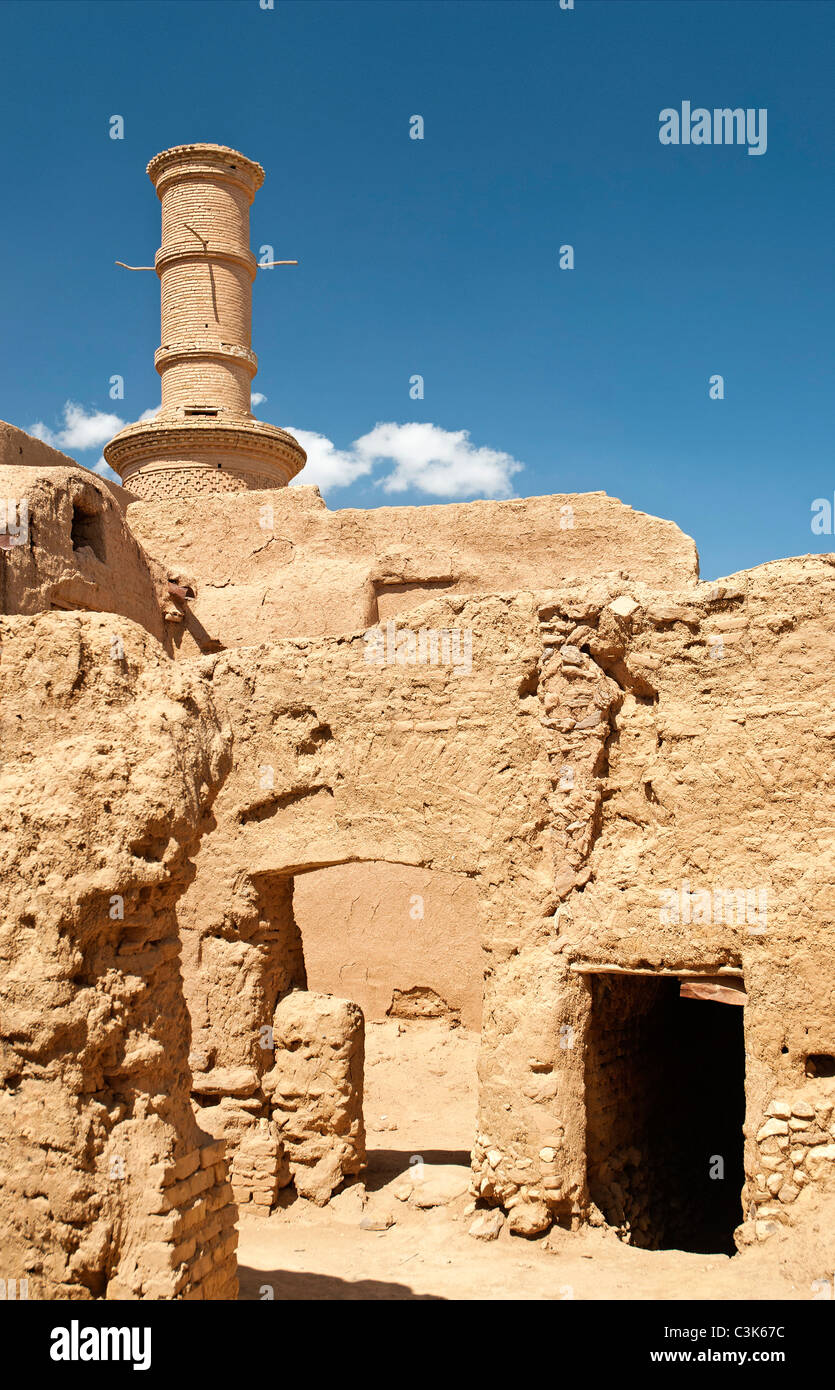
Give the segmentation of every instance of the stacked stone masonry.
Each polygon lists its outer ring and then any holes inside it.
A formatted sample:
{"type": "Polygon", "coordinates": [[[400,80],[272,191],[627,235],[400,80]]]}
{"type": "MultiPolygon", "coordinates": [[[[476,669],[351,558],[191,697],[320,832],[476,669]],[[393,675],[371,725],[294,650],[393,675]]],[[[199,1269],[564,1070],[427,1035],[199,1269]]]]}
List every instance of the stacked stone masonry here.
{"type": "Polygon", "coordinates": [[[808,1184],[815,1184],[824,1189],[835,1192],[835,1088],[818,1083],[773,1100],[765,1109],[766,1118],[756,1136],[759,1157],[753,1183],[751,1217],[755,1222],[757,1235],[762,1239],[775,1232],[778,1226],[790,1224],[790,1211],[808,1184]]]}

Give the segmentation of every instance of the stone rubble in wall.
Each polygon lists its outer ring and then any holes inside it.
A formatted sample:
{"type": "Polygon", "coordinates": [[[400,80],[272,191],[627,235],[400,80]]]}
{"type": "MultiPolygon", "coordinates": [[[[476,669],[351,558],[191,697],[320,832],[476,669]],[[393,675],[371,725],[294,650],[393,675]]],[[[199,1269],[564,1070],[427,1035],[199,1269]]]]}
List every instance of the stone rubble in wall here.
{"type": "Polygon", "coordinates": [[[756,1135],[760,1169],[753,1178],[752,1211],[755,1237],[760,1240],[767,1239],[779,1226],[789,1224],[790,1216],[786,1209],[794,1204],[808,1183],[825,1188],[835,1188],[835,1087],[829,1088],[823,1083],[814,1089],[809,1088],[802,1097],[776,1097],[766,1108],[764,1121],[756,1135]]]}

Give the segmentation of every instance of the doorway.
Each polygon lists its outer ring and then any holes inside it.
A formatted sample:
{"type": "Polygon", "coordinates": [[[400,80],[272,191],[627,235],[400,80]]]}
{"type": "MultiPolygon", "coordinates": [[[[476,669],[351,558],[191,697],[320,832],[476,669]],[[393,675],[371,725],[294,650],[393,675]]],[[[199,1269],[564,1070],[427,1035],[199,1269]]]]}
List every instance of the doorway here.
{"type": "Polygon", "coordinates": [[[743,1007],[730,1003],[681,997],[679,978],[603,973],[589,976],[592,999],[589,1038],[585,1066],[588,1182],[591,1200],[627,1242],[646,1248],[734,1255],[733,1230],[742,1220],[744,1088],[745,1070],[743,1007]]]}
{"type": "Polygon", "coordinates": [[[309,870],[294,877],[293,911],[303,949],[308,989],[355,1000],[365,1015],[364,1113],[368,1164],[362,1176],[368,1191],[374,1192],[411,1173],[415,1166],[469,1169],[476,1129],[478,1052],[480,1039],[483,963],[476,883],[465,875],[379,860],[363,860],[309,870]]]}

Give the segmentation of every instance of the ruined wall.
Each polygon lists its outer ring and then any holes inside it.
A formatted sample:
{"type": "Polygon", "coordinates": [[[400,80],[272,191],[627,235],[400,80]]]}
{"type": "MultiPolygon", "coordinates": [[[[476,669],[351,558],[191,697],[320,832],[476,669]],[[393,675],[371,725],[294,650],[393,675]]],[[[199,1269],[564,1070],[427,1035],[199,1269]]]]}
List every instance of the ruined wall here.
{"type": "Polygon", "coordinates": [[[232,869],[224,884],[227,895],[203,903],[201,888],[180,907],[183,964],[193,1036],[189,1062],[193,1072],[192,1097],[200,1126],[227,1145],[231,1161],[231,1180],[237,1204],[268,1212],[277,1204],[280,1192],[292,1179],[279,1131],[264,1096],[260,1080],[273,1059],[273,1014],[276,1001],[292,989],[305,989],[306,977],[301,942],[293,915],[293,879],[287,874],[270,872],[249,874],[232,869]]]}
{"type": "MultiPolygon", "coordinates": [[[[735,976],[747,991],[744,1242],[811,1219],[835,1181],[835,991],[828,928],[833,863],[831,786],[835,570],[825,557],[779,562],[710,586],[696,583],[692,544],[670,525],[643,518],[603,496],[330,514],[312,491],[278,492],[269,528],[259,528],[264,495],[242,494],[203,514],[131,504],[128,517],[169,572],[198,590],[186,611],[177,667],[165,660],[153,600],[144,607],[146,633],[108,614],[43,613],[4,620],[0,673],[4,742],[0,786],[14,830],[5,876],[14,884],[6,936],[5,1131],[9,1221],[10,1277],[41,1279],[43,1289],[215,1296],[231,1287],[232,1203],[220,1146],[227,1144],[235,1199],[266,1211],[324,1158],[288,1126],[271,1029],[284,1002],[308,991],[354,996],[364,961],[370,1011],[437,996],[469,1018],[484,985],[479,1111],[472,1180],[481,1201],[509,1209],[512,1229],[532,1233],[589,1216],[588,1102],[594,1087],[591,966],[735,976]],[[364,629],[393,620],[400,629],[470,633],[471,662],[426,664],[405,646],[372,664],[364,629]],[[421,881],[437,896],[425,928],[393,937],[395,899],[421,881]],[[43,1172],[46,1131],[58,1126],[63,1167],[43,1172]],[[142,1176],[134,1192],[109,1175],[111,1157],[142,1176]],[[50,895],[29,907],[38,854],[50,895]],[[125,898],[125,920],[101,917],[113,894],[125,898]],[[58,1191],[67,1171],[84,1176],[68,1201],[58,1191]],[[334,895],[358,894],[358,906],[334,909],[334,895]],[[177,931],[190,1024],[179,991],[177,931]],[[33,977],[45,996],[34,1011],[28,1001],[33,977]],[[156,1191],[153,1211],[138,1205],[138,1191],[156,1191]],[[213,637],[231,650],[198,656],[213,637]],[[473,593],[507,579],[508,593],[473,593]],[[32,824],[19,819],[21,785],[32,824]]],[[[69,558],[52,539],[39,557],[36,516],[34,576],[14,590],[12,605],[65,600],[69,558]]],[[[88,585],[76,599],[139,603],[133,580],[85,578],[83,555],[69,577],[88,585]]],[[[349,1066],[315,1123],[333,1139],[352,1091],[349,1066]]],[[[313,1007],[295,1039],[318,1067],[313,1007]]],[[[64,503],[47,479],[44,516],[61,529],[64,503]]]]}
{"type": "MultiPolygon", "coordinates": [[[[618,596],[609,587],[566,590],[555,604],[540,607],[563,644],[546,662],[541,688],[561,762],[551,811],[557,840],[555,948],[566,968],[588,962],[647,969],[742,970],[746,991],[746,1174],[744,1240],[804,1216],[835,1175],[821,1125],[812,1129],[814,1182],[786,1181],[784,1201],[761,1201],[769,1170],[760,1163],[757,1139],[774,1099],[806,1101],[808,1056],[833,1054],[833,961],[826,928],[832,848],[828,831],[833,793],[822,770],[828,765],[831,728],[834,569],[825,557],[772,564],[725,582],[662,596],[635,584],[618,596]],[[557,659],[563,676],[576,672],[550,705],[548,673],[557,659]],[[606,678],[619,688],[607,710],[595,715],[595,691],[611,693],[606,678]],[[569,692],[587,689],[589,715],[569,692]]],[[[773,1133],[763,1136],[769,1160],[793,1146],[773,1133]]],[[[578,1036],[586,1014],[578,1005],[578,1036]]]]}
{"type": "MultiPolygon", "coordinates": [[[[295,640],[218,655],[203,663],[236,731],[235,766],[214,807],[216,827],[198,858],[195,878],[178,911],[184,939],[184,980],[194,1027],[195,1100],[201,1105],[201,1122],[236,1146],[271,1117],[260,1079],[273,1063],[261,1040],[280,996],[292,987],[307,988],[304,937],[281,879],[303,883],[306,870],[387,864],[396,877],[406,871],[471,883],[478,898],[479,941],[495,932],[514,942],[531,916],[540,919],[549,896],[549,873],[542,866],[542,847],[547,831],[541,798],[549,784],[547,764],[540,761],[539,705],[529,689],[539,655],[539,628],[530,596],[483,599],[442,598],[421,609],[422,622],[472,632],[472,670],[465,676],[448,665],[369,665],[362,637],[295,640]],[[232,1069],[238,1091],[206,1109],[200,1098],[232,1069]]],[[[328,911],[330,960],[351,947],[346,914],[328,911]]],[[[472,981],[471,995],[481,991],[482,961],[472,981]]],[[[449,991],[449,984],[436,967],[435,982],[449,991]]],[[[420,981],[403,976],[408,988],[420,981]]]]}
{"type": "Polygon", "coordinates": [[[0,1240],[7,1275],[26,1279],[35,1298],[219,1298],[236,1296],[235,1218],[222,1147],[196,1126],[189,1103],[188,1018],[180,976],[176,904],[192,873],[191,858],[229,761],[229,731],[221,728],[208,686],[195,672],[176,671],[145,631],[121,618],[123,656],[113,659],[110,615],[48,613],[0,619],[0,871],[5,896],[0,954],[0,1240]]]}
{"type": "MultiPolygon", "coordinates": [[[[578,574],[586,580],[611,569],[616,593],[624,576],[647,579],[660,572],[685,583],[696,575],[695,546],[676,527],[633,511],[603,494],[431,507],[330,512],[314,488],[293,487],[280,494],[239,496],[226,502],[131,506],[129,522],[153,553],[164,558],[171,574],[195,590],[182,632],[175,634],[182,655],[216,645],[251,645],[279,637],[358,632],[375,624],[456,623],[455,618],[416,616],[432,598],[491,590],[537,590],[578,574]]],[[[436,866],[339,862],[349,856],[340,842],[317,861],[328,867],[298,877],[295,890],[297,926],[305,943],[310,986],[354,997],[371,1016],[446,1007],[468,1027],[480,1027],[483,980],[483,911],[491,915],[493,891],[456,871],[445,878],[436,866]],[[408,918],[413,894],[404,890],[421,874],[433,884],[423,921],[408,918]]],[[[417,716],[425,726],[414,741],[444,765],[448,757],[446,732],[430,726],[445,709],[433,693],[434,672],[417,716]]],[[[529,793],[537,809],[524,817],[524,833],[544,840],[556,770],[546,763],[546,776],[534,774],[529,793]]],[[[495,891],[496,931],[514,952],[513,924],[526,913],[526,878],[516,877],[508,924],[503,922],[505,886],[495,891]]],[[[536,620],[521,644],[520,688],[526,701],[535,690],[542,633],[536,620]]],[[[581,1201],[585,1183],[581,1127],[574,1120],[575,1146],[565,1191],[568,1206],[581,1201]]],[[[469,802],[469,777],[464,777],[459,842],[464,844],[483,815],[469,802]]],[[[557,1122],[531,1105],[520,1130],[532,1123],[547,1149],[557,1122]]],[[[494,1056],[492,1087],[518,1104],[518,1080],[514,1067],[506,1091],[494,1056]]],[[[312,745],[329,742],[329,717],[309,716],[312,745]]],[[[245,936],[244,886],[237,882],[234,918],[239,937],[245,936]]],[[[554,1078],[523,1076],[521,1085],[538,1096],[554,1084],[554,1078]]],[[[578,987],[570,980],[554,1002],[559,1020],[578,987]]],[[[547,1163],[540,1176],[563,1195],[563,1180],[547,1163]]],[[[477,725],[473,726],[471,750],[477,768],[484,760],[477,725]]],[[[570,1095],[582,1099],[582,1070],[571,1072],[570,1095]]],[[[308,803],[328,809],[328,793],[311,789],[308,803]]],[[[517,1191],[499,1176],[484,1191],[517,1191]]],[[[525,871],[547,881],[548,868],[532,862],[525,871]]],[[[383,698],[371,706],[377,720],[388,718],[383,698]]],[[[379,861],[378,847],[364,844],[361,857],[379,861]]],[[[387,814],[395,822],[405,809],[394,799],[387,814]]],[[[494,1045],[513,1049],[513,1038],[499,1036],[494,1045]]],[[[467,728],[466,715],[458,721],[457,741],[467,728]]],[[[305,695],[298,709],[319,707],[305,695]]],[[[247,1050],[235,1025],[237,1050],[247,1050]]],[[[434,770],[427,766],[427,788],[434,782],[434,770]]],[[[372,677],[366,688],[386,690],[372,677]]],[[[486,709],[484,728],[493,722],[492,710],[486,709]]],[[[256,1017],[269,1021],[266,1003],[256,1017]]],[[[235,1104],[228,1097],[221,1115],[235,1104]]],[[[568,1059],[557,1049],[563,1070],[568,1059]]]]}
{"type": "Polygon", "coordinates": [[[764,1122],[756,1134],[757,1159],[752,1198],[752,1216],[755,1220],[755,1233],[760,1239],[772,1234],[777,1226],[789,1224],[793,1207],[807,1186],[831,1193],[835,1190],[835,1127],[832,1122],[835,1109],[835,1081],[807,1084],[776,1095],[766,1108],[764,1122]]]}
{"type": "Polygon", "coordinates": [[[168,606],[167,577],[162,567],[146,555],[126,524],[124,510],[127,494],[43,443],[0,421],[0,613],[34,613],[52,609],[112,612],[140,624],[163,645],[171,648],[164,615],[168,606]]]}
{"type": "MultiPolygon", "coordinates": [[[[251,1126],[270,1117],[258,1081],[266,1067],[257,1039],[281,991],[271,954],[239,928],[252,917],[256,880],[357,863],[364,874],[370,860],[469,877],[476,887],[484,969],[484,1011],[479,1126],[473,1158],[477,1193],[510,1209],[522,1229],[581,1219],[588,1208],[584,1057],[589,1015],[589,989],[579,971],[586,963],[711,973],[741,971],[748,994],[745,1238],[775,1219],[773,1200],[759,1216],[752,1183],[762,1189],[755,1137],[776,1094],[806,1086],[805,1055],[831,1053],[831,957],[820,928],[828,850],[808,847],[823,814],[817,765],[786,755],[806,730],[825,747],[828,672],[818,658],[833,641],[827,612],[834,571],[825,561],[801,561],[669,595],[613,576],[533,596],[435,599],[411,616],[411,627],[468,628],[473,633],[472,674],[418,664],[368,665],[362,637],[293,641],[221,655],[212,669],[239,736],[236,771],[220,797],[210,859],[183,903],[182,922],[202,943],[187,958],[204,962],[185,979],[214,1066],[249,1066],[251,1126]],[[719,920],[665,920],[661,909],[681,886],[719,888],[719,920]],[[237,993],[216,988],[221,975],[235,980],[237,993]],[[791,594],[792,611],[777,608],[776,594],[791,594]],[[235,999],[235,1020],[214,996],[235,999]]],[[[304,933],[290,910],[280,926],[292,955],[283,959],[284,983],[303,987],[304,933]]],[[[334,961],[344,952],[331,904],[316,926],[334,961]]],[[[812,1158],[818,1187],[828,1184],[827,1155],[812,1158]]],[[[790,1182],[781,1209],[806,1201],[790,1182]]]]}
{"type": "MultiPolygon", "coordinates": [[[[293,636],[331,635],[359,631],[414,609],[436,594],[507,592],[550,589],[575,576],[590,581],[607,571],[620,578],[682,585],[696,579],[697,559],[694,543],[673,524],[639,513],[602,493],[430,506],[329,511],[315,487],[293,486],[283,490],[201,500],[134,503],[129,509],[129,525],[146,550],[194,588],[193,614],[210,637],[228,649],[293,636]]],[[[183,654],[196,649],[184,639],[183,654]]]]}
{"type": "Polygon", "coordinates": [[[364,1017],[355,1002],[305,991],[292,991],[279,1001],[274,1012],[272,1030],[274,1063],[261,1081],[297,1192],[322,1206],[347,1176],[358,1174],[366,1162],[363,1111],[364,1017]]]}

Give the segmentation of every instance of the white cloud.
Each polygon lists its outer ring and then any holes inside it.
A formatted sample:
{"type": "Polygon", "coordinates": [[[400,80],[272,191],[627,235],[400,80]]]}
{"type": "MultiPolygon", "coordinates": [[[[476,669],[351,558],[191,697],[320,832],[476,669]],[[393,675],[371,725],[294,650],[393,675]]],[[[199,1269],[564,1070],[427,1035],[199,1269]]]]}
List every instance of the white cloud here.
{"type": "Polygon", "coordinates": [[[393,460],[395,468],[374,481],[387,492],[403,492],[411,489],[449,499],[477,496],[495,498],[512,497],[513,489],[509,479],[524,466],[507,453],[484,447],[475,447],[470,441],[469,430],[448,431],[429,423],[414,422],[407,424],[382,423],[355,442],[354,448],[362,455],[375,461],[393,460]]]}
{"type": "MultiPolygon", "coordinates": [[[[319,433],[287,427],[306,451],[308,460],[296,483],[317,485],[324,491],[347,486],[366,476],[386,493],[416,492],[447,500],[478,497],[503,498],[513,496],[512,477],[524,467],[508,453],[472,444],[468,430],[449,431],[429,423],[387,423],[380,423],[344,450],[319,433]]],[[[89,411],[68,400],[63,409],[63,427],[53,431],[39,420],[29,431],[54,447],[78,451],[101,447],[125,425],[120,417],[97,410],[89,411]]],[[[92,470],[106,477],[117,478],[102,457],[92,470]]],[[[138,419],[144,422],[156,418],[161,406],[147,408],[138,419]]],[[[258,392],[251,394],[255,406],[267,398],[258,392]]]]}
{"type": "Polygon", "coordinates": [[[123,427],[125,423],[120,417],[97,410],[89,412],[72,401],[67,401],[63,409],[63,427],[54,432],[40,420],[31,426],[29,432],[36,437],[57,448],[83,451],[88,449],[99,448],[123,427]]]}
{"type": "Polygon", "coordinates": [[[449,500],[472,497],[505,498],[513,495],[511,478],[524,467],[509,454],[489,448],[473,446],[468,431],[449,431],[429,423],[382,423],[354,442],[349,450],[340,451],[324,436],[289,428],[308,453],[308,463],[296,480],[299,484],[316,483],[324,490],[348,485],[360,477],[378,471],[372,482],[388,493],[415,491],[449,500]],[[394,464],[393,468],[379,471],[379,465],[394,464]]]}
{"type": "Polygon", "coordinates": [[[359,477],[371,472],[372,460],[357,455],[353,450],[341,451],[336,448],[332,441],[317,433],[285,426],[287,430],[295,437],[307,453],[307,462],[302,472],[295,481],[300,484],[316,484],[323,490],[350,485],[359,477]]]}
{"type": "Polygon", "coordinates": [[[103,455],[92,468],[93,472],[109,480],[117,483],[121,485],[121,479],[117,473],[107,464],[103,455]]]}
{"type": "Polygon", "coordinates": [[[254,408],[266,402],[268,398],[263,393],[257,392],[251,392],[251,407],[254,408]]]}

